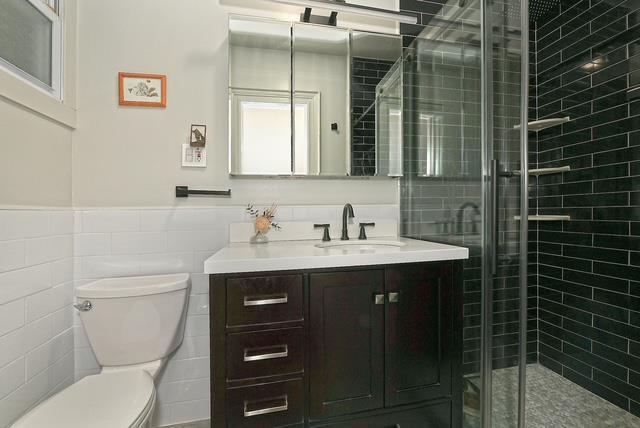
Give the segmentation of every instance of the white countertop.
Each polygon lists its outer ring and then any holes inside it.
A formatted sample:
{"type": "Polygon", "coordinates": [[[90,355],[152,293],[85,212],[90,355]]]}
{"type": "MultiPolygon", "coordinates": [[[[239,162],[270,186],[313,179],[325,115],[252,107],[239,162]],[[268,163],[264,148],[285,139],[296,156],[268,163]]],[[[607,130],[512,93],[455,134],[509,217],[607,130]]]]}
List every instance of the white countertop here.
{"type": "Polygon", "coordinates": [[[291,270],[376,265],[467,259],[469,254],[467,248],[405,238],[381,237],[358,242],[364,244],[379,241],[396,240],[405,243],[403,247],[373,246],[366,249],[357,249],[340,247],[324,248],[315,247],[322,242],[317,240],[271,242],[264,244],[232,243],[217,252],[204,262],[204,273],[213,274],[291,270]]]}

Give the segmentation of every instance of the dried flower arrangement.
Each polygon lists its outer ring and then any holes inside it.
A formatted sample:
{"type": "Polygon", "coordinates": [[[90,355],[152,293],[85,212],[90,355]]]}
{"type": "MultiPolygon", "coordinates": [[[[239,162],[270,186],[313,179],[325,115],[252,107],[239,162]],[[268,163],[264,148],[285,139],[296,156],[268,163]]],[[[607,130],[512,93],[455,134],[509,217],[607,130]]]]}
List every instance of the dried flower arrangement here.
{"type": "Polygon", "coordinates": [[[277,211],[278,206],[274,203],[267,209],[262,210],[256,209],[253,203],[249,203],[245,209],[248,214],[254,217],[255,235],[252,239],[252,242],[256,243],[267,242],[266,235],[272,227],[277,230],[281,229],[280,224],[273,222],[277,211]]]}

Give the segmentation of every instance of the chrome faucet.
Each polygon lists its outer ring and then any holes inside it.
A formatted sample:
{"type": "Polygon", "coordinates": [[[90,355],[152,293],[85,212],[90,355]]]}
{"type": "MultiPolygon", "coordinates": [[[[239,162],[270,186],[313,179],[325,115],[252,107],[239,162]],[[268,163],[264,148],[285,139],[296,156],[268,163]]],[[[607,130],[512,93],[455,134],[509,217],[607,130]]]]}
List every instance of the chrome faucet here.
{"type": "Polygon", "coordinates": [[[354,211],[352,206],[350,203],[346,203],[343,209],[342,222],[342,231],[341,240],[349,240],[348,231],[348,220],[354,218],[354,211]]]}

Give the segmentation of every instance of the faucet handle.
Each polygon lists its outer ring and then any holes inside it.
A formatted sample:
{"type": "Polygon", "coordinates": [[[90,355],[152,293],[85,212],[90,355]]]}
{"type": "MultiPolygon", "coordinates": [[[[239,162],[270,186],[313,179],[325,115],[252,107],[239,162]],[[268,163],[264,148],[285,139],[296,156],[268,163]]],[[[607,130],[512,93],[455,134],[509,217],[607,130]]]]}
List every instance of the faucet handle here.
{"type": "Polygon", "coordinates": [[[327,242],[331,241],[331,240],[329,232],[330,224],[314,224],[314,229],[320,228],[324,228],[324,231],[322,240],[323,242],[327,242]]]}
{"type": "Polygon", "coordinates": [[[376,223],[372,222],[367,222],[369,223],[359,223],[360,231],[359,238],[357,239],[362,240],[366,240],[367,238],[365,230],[365,227],[374,227],[376,223]]]}

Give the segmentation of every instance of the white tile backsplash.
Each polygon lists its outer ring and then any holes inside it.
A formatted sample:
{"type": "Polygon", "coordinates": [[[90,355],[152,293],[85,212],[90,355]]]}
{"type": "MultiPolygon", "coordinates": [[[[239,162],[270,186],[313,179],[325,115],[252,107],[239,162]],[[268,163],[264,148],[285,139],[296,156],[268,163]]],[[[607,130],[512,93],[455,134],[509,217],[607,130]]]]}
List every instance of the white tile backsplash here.
{"type": "Polygon", "coordinates": [[[41,210],[0,210],[0,239],[1,241],[43,236],[48,236],[52,234],[52,212],[41,210]]]}
{"type": "Polygon", "coordinates": [[[25,317],[25,303],[23,298],[0,306],[0,336],[24,325],[25,317]]]}
{"type": "Polygon", "coordinates": [[[208,377],[203,379],[189,380],[171,382],[167,382],[159,386],[158,391],[160,399],[160,405],[172,403],[206,399],[209,397],[209,391],[210,385],[208,377]]]}
{"type": "Polygon", "coordinates": [[[25,357],[20,357],[11,363],[0,369],[0,400],[15,390],[25,382],[25,357]]]}
{"type": "Polygon", "coordinates": [[[0,271],[7,271],[25,267],[25,244],[24,240],[14,240],[12,241],[0,241],[0,271]]]}
{"type": "Polygon", "coordinates": [[[169,253],[153,255],[146,254],[139,256],[139,270],[141,275],[163,274],[179,272],[192,272],[197,269],[194,262],[194,256],[193,252],[184,252],[180,253],[169,253]]]}
{"type": "Polygon", "coordinates": [[[53,331],[52,327],[53,319],[53,314],[49,314],[31,323],[26,324],[24,333],[25,335],[24,350],[28,352],[44,343],[53,337],[53,331]]]}
{"type": "Polygon", "coordinates": [[[184,380],[205,378],[209,376],[209,356],[182,360],[170,359],[168,362],[161,379],[162,382],[171,382],[184,380]]]}
{"type": "Polygon", "coordinates": [[[217,249],[226,243],[225,240],[226,231],[220,230],[192,230],[188,231],[168,231],[168,251],[208,251],[217,249]]]}
{"type": "Polygon", "coordinates": [[[5,427],[30,408],[71,382],[74,375],[74,340],[70,320],[73,291],[73,244],[74,216],[72,211],[32,210],[0,210],[0,427],[5,427]]]}
{"type": "Polygon", "coordinates": [[[74,213],[71,211],[55,211],[50,213],[51,219],[51,235],[69,235],[73,234],[74,230],[74,213]]]}
{"type": "Polygon", "coordinates": [[[29,239],[26,240],[25,256],[27,265],[36,265],[54,261],[64,257],[64,255],[72,254],[73,248],[73,239],[71,235],[56,235],[58,236],[53,236],[29,239]]]}
{"type": "Polygon", "coordinates": [[[21,269],[0,273],[0,304],[19,299],[51,287],[52,285],[52,264],[42,264],[40,265],[32,266],[21,269]]]}
{"type": "Polygon", "coordinates": [[[140,230],[140,210],[94,210],[92,211],[82,211],[82,231],[87,233],[96,232],[115,232],[136,231],[140,230]]]}
{"type": "Polygon", "coordinates": [[[111,234],[107,233],[84,233],[74,235],[74,256],[87,256],[105,254],[109,254],[111,251],[111,234]]]}
{"type": "Polygon", "coordinates": [[[5,427],[22,415],[25,411],[34,406],[43,399],[55,392],[51,384],[51,367],[24,383],[4,398],[0,400],[0,426],[5,427]]]}
{"type": "Polygon", "coordinates": [[[112,254],[135,254],[158,253],[162,253],[167,251],[167,236],[166,232],[159,232],[121,232],[112,234],[111,241],[111,250],[112,254]]]}
{"type": "MultiPolygon", "coordinates": [[[[74,288],[88,281],[107,277],[185,272],[191,273],[191,292],[183,342],[170,358],[164,371],[156,382],[158,389],[158,402],[154,423],[161,426],[209,418],[209,321],[208,276],[202,273],[204,260],[229,242],[229,223],[250,221],[242,206],[230,207],[147,209],[111,209],[64,211],[12,210],[0,211],[0,369],[22,362],[23,367],[17,379],[10,382],[0,382],[7,391],[0,401],[0,427],[4,427],[26,410],[54,392],[87,375],[98,373],[100,368],[77,315],[72,308],[74,288]]],[[[277,219],[281,221],[317,221],[337,223],[341,218],[342,206],[286,206],[279,209],[277,219]]],[[[393,205],[377,206],[354,206],[357,216],[379,219],[397,219],[398,207],[393,205]]]]}
{"type": "Polygon", "coordinates": [[[69,308],[73,301],[73,285],[71,281],[42,291],[27,297],[26,300],[26,321],[30,322],[63,308],[69,308]]]}
{"type": "Polygon", "coordinates": [[[17,329],[9,333],[0,336],[0,367],[3,367],[23,355],[24,355],[24,333],[22,329],[17,329]]]}

